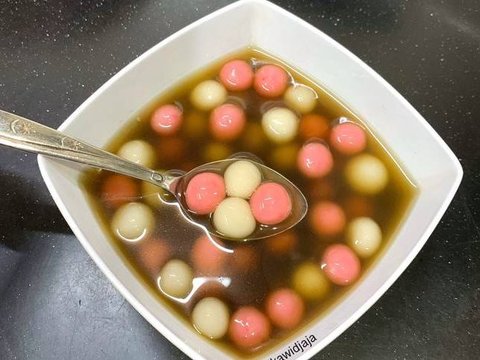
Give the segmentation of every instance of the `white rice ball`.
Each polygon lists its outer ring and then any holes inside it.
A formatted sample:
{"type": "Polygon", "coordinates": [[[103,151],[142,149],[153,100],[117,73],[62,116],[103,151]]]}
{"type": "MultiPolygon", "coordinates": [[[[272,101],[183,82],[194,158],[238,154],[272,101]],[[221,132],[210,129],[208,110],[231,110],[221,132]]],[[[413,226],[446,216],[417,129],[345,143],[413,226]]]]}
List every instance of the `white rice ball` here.
{"type": "Polygon", "coordinates": [[[125,241],[134,242],[138,241],[150,235],[153,230],[155,223],[155,218],[152,210],[145,204],[137,202],[131,202],[120,207],[114,214],[111,221],[111,226],[112,230],[116,236],[125,241]]]}
{"type": "Polygon", "coordinates": [[[294,112],[286,108],[275,107],[269,110],[262,116],[262,127],[267,137],[272,141],[276,143],[285,143],[291,140],[293,140],[297,133],[298,129],[298,119],[294,112]]]}
{"type": "Polygon", "coordinates": [[[155,152],[152,146],[145,141],[141,140],[133,140],[124,144],[118,151],[117,155],[123,158],[151,169],[154,165],[156,160],[155,152]]]}
{"type": "Polygon", "coordinates": [[[354,190],[362,194],[370,195],[374,195],[382,191],[388,183],[389,178],[387,169],[383,163],[377,158],[372,155],[367,154],[363,154],[354,157],[346,163],[345,172],[345,176],[348,183],[352,188],[354,190]]]}
{"type": "Polygon", "coordinates": [[[216,230],[225,236],[236,239],[243,239],[254,232],[256,226],[256,222],[251,211],[249,204],[247,201],[241,198],[233,197],[228,197],[219,204],[216,209],[213,216],[213,223],[216,230]]]}
{"type": "Polygon", "coordinates": [[[285,103],[290,107],[296,111],[300,113],[305,114],[311,112],[315,108],[317,101],[317,95],[313,89],[304,85],[293,85],[288,88],[285,93],[284,98],[285,103]]]}
{"type": "Polygon", "coordinates": [[[197,85],[193,90],[190,96],[190,100],[195,107],[199,109],[204,111],[208,111],[224,103],[227,97],[227,91],[224,86],[220,83],[214,80],[206,80],[197,85]]]}
{"type": "Polygon", "coordinates": [[[195,329],[203,335],[211,339],[218,339],[223,337],[227,332],[229,324],[229,309],[222,301],[214,297],[208,297],[199,301],[195,306],[192,313],[192,321],[195,329]]]}
{"type": "Polygon", "coordinates": [[[190,266],[181,260],[174,259],[167,262],[161,270],[159,284],[161,290],[168,295],[178,298],[184,298],[188,295],[192,288],[193,280],[193,272],[190,266]]]}
{"type": "Polygon", "coordinates": [[[327,296],[331,289],[331,284],[327,277],[321,268],[320,265],[309,261],[305,261],[297,266],[292,275],[291,283],[294,290],[307,301],[316,301],[321,300],[327,296]]]}
{"type": "Polygon", "coordinates": [[[348,225],[346,232],[347,242],[352,249],[362,258],[367,258],[373,255],[380,247],[382,239],[382,232],[378,224],[372,219],[368,217],[361,217],[353,219],[348,225]]]}
{"type": "Polygon", "coordinates": [[[246,160],[240,160],[229,165],[224,174],[224,178],[226,187],[226,191],[229,196],[248,199],[260,184],[262,179],[261,173],[257,166],[251,162],[246,160]]]}

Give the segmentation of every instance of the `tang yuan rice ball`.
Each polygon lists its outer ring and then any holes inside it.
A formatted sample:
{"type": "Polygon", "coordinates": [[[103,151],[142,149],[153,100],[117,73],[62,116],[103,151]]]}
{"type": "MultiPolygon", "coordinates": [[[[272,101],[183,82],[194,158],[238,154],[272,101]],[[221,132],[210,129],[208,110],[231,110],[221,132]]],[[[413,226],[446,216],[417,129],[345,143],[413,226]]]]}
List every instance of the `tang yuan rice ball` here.
{"type": "Polygon", "coordinates": [[[304,114],[311,112],[315,108],[317,101],[317,95],[313,89],[304,85],[300,85],[296,84],[289,87],[286,91],[284,96],[284,100],[288,106],[299,113],[304,114]]]}
{"type": "Polygon", "coordinates": [[[361,270],[361,266],[360,261],[357,256],[348,246],[341,244],[334,244],[326,248],[322,257],[321,266],[322,269],[330,280],[337,285],[350,285],[359,277],[361,270]]]}
{"type": "Polygon", "coordinates": [[[265,182],[258,187],[250,198],[250,205],[254,218],[260,223],[268,225],[275,225],[287,219],[291,212],[292,208],[292,204],[290,196],[287,190],[280,184],[273,182],[265,182]]]}
{"type": "Polygon", "coordinates": [[[283,144],[275,147],[271,153],[271,161],[274,167],[282,171],[294,170],[296,166],[297,156],[299,150],[298,146],[294,143],[286,143],[288,144],[283,144]]]}
{"type": "Polygon", "coordinates": [[[242,132],[245,126],[246,120],[244,110],[240,106],[232,104],[224,104],[215,108],[210,115],[210,130],[214,137],[219,140],[229,141],[237,138],[242,132]]]}
{"type": "Polygon", "coordinates": [[[156,161],[155,156],[155,152],[152,146],[145,141],[141,140],[132,140],[122,145],[117,154],[119,156],[123,158],[143,166],[150,168],[154,166],[156,161]]]}
{"type": "Polygon", "coordinates": [[[266,135],[272,142],[279,143],[285,143],[294,139],[297,134],[298,126],[298,118],[292,111],[286,108],[276,107],[269,110],[263,114],[262,121],[262,126],[266,135]]]}
{"type": "Polygon", "coordinates": [[[286,288],[282,288],[271,293],[266,300],[266,311],[268,316],[274,325],[284,329],[293,329],[299,324],[303,317],[305,308],[302,298],[293,290],[286,288]]]}
{"type": "Polygon", "coordinates": [[[352,194],[345,199],[344,204],[344,208],[346,212],[347,217],[351,218],[362,217],[372,217],[375,213],[375,205],[368,196],[364,195],[356,194],[352,194]]]}
{"type": "Polygon", "coordinates": [[[377,194],[383,190],[387,184],[389,179],[387,168],[385,166],[379,159],[369,154],[362,154],[356,156],[349,160],[345,167],[345,176],[348,183],[352,188],[354,190],[362,194],[369,195],[373,195],[377,194]]]}
{"type": "Polygon", "coordinates": [[[233,248],[233,252],[229,258],[228,262],[229,266],[231,264],[233,269],[244,274],[251,271],[255,270],[259,263],[260,258],[259,251],[258,247],[255,247],[255,244],[242,244],[244,243],[238,245],[233,248]]]}
{"type": "Polygon", "coordinates": [[[209,236],[210,235],[201,235],[194,243],[191,253],[191,259],[195,270],[204,275],[212,275],[219,274],[225,263],[229,254],[224,250],[222,248],[222,244],[209,236]]]}
{"type": "Polygon", "coordinates": [[[291,283],[294,290],[307,301],[318,301],[323,299],[330,292],[331,286],[330,282],[321,269],[319,265],[309,261],[306,261],[297,266],[292,275],[291,283]]]}
{"type": "Polygon", "coordinates": [[[299,134],[303,140],[308,140],[314,138],[324,139],[327,137],[329,130],[329,120],[325,116],[313,113],[302,116],[299,126],[299,134]]]}
{"type": "Polygon", "coordinates": [[[352,155],[358,153],[362,151],[366,148],[367,143],[367,139],[365,131],[358,125],[350,122],[346,122],[337,125],[332,128],[330,135],[330,144],[339,152],[348,155],[352,155]]]}
{"type": "Polygon", "coordinates": [[[184,298],[188,295],[192,288],[193,274],[192,270],[189,265],[181,260],[176,259],[172,259],[165,264],[160,273],[159,286],[163,292],[170,296],[178,298],[184,298]]]}
{"type": "Polygon", "coordinates": [[[119,239],[131,242],[135,242],[143,239],[150,235],[154,228],[155,224],[155,218],[151,209],[145,204],[137,202],[131,202],[120,207],[114,214],[111,221],[111,228],[113,232],[119,239]]]}
{"type": "Polygon", "coordinates": [[[129,177],[117,174],[111,174],[106,177],[103,182],[101,188],[101,198],[104,203],[109,207],[114,209],[129,202],[134,200],[139,194],[138,186],[135,180],[129,177]]]}
{"type": "Polygon", "coordinates": [[[345,215],[343,209],[336,203],[329,201],[320,201],[313,205],[313,206],[309,216],[309,223],[312,228],[318,235],[325,236],[334,236],[340,234],[344,229],[346,221],[345,215]]]}
{"type": "Polygon", "coordinates": [[[231,154],[232,152],[230,147],[226,144],[219,142],[209,142],[211,143],[207,144],[203,151],[202,155],[204,159],[205,162],[211,162],[221,160],[228,158],[231,154]]]}
{"type": "Polygon", "coordinates": [[[256,227],[255,219],[251,212],[249,204],[245,199],[234,197],[228,197],[219,204],[215,210],[213,217],[213,224],[216,230],[225,236],[237,239],[242,239],[253,233],[256,227]]]}
{"type": "Polygon", "coordinates": [[[346,231],[346,236],[348,245],[362,258],[367,258],[371,256],[377,251],[381,244],[382,238],[382,233],[380,227],[373,219],[366,217],[359,217],[352,220],[348,225],[346,231]]]}
{"type": "Polygon", "coordinates": [[[269,98],[273,98],[281,96],[285,91],[288,85],[289,80],[289,75],[284,69],[279,66],[271,64],[261,66],[255,73],[254,78],[254,88],[259,95],[269,98]]]}
{"type": "Polygon", "coordinates": [[[211,110],[216,107],[224,103],[227,97],[227,92],[224,86],[218,82],[214,80],[207,80],[198,84],[193,90],[190,96],[190,100],[194,106],[200,110],[207,111],[211,110]]]}
{"type": "Polygon", "coordinates": [[[331,199],[336,195],[336,191],[334,183],[332,179],[326,178],[310,182],[307,189],[309,197],[314,201],[318,200],[327,199],[331,199]]]}
{"type": "Polygon", "coordinates": [[[301,173],[310,178],[320,178],[330,173],[333,167],[333,158],[329,149],[321,142],[310,142],[303,146],[298,153],[297,160],[297,166],[301,173]]]}
{"type": "Polygon", "coordinates": [[[179,130],[183,120],[182,111],[178,106],[169,104],[158,107],[154,112],[151,117],[150,122],[152,129],[157,133],[161,135],[170,135],[174,134],[179,130]]]}
{"type": "Polygon", "coordinates": [[[170,136],[161,138],[156,147],[158,156],[162,159],[162,162],[164,166],[167,164],[172,167],[176,167],[180,161],[185,158],[188,150],[188,145],[185,140],[180,137],[174,136],[170,136]]]}
{"type": "Polygon", "coordinates": [[[267,251],[272,254],[277,256],[281,256],[290,254],[295,249],[298,244],[298,237],[294,230],[288,230],[277,235],[269,237],[263,240],[266,246],[267,251]]]}
{"type": "Polygon", "coordinates": [[[246,61],[242,60],[234,60],[226,63],[221,68],[219,76],[222,83],[229,91],[242,91],[246,90],[252,86],[254,75],[252,67],[246,61]]]}
{"type": "Polygon", "coordinates": [[[185,193],[186,202],[189,210],[197,214],[204,215],[208,214],[214,211],[215,209],[225,197],[225,186],[223,177],[215,173],[209,172],[203,172],[192,177],[188,183],[185,193]]]}
{"type": "Polygon", "coordinates": [[[229,318],[230,316],[228,308],[222,301],[214,297],[208,297],[199,301],[195,306],[192,313],[192,321],[195,328],[199,333],[211,339],[218,339],[223,337],[227,333],[229,324],[229,318]]]}
{"type": "Polygon", "coordinates": [[[248,199],[260,184],[262,179],[262,174],[256,165],[250,161],[244,160],[240,160],[229,165],[224,174],[226,190],[228,196],[238,197],[248,199]]]}
{"type": "Polygon", "coordinates": [[[157,277],[162,267],[167,261],[171,255],[172,251],[170,246],[167,241],[161,238],[155,237],[147,240],[143,242],[139,243],[138,247],[137,252],[139,259],[140,265],[152,276],[157,277]]]}
{"type": "Polygon", "coordinates": [[[238,309],[231,317],[228,333],[230,338],[238,347],[246,349],[257,347],[269,339],[271,330],[271,326],[267,317],[259,310],[251,306],[245,306],[238,309]]]}

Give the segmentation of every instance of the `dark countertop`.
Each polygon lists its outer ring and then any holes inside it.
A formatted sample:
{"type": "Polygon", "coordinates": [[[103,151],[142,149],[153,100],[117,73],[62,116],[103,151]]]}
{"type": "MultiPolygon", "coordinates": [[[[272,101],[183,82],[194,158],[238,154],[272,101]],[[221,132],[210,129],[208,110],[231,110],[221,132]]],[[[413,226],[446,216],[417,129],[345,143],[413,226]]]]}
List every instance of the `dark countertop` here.
{"type": "MultiPolygon", "coordinates": [[[[399,91],[428,121],[459,157],[465,173],[461,186],[446,214],[421,252],[400,278],[363,317],[314,358],[319,359],[480,359],[480,126],[477,122],[480,117],[480,2],[476,0],[337,0],[295,1],[280,0],[275,2],[327,33],[369,64],[399,91]]],[[[40,176],[35,156],[0,147],[0,359],[186,359],[184,355],[151,327],[119,294],[95,265],[72,234],[53,202],[40,176]]],[[[57,128],[91,93],[125,65],[161,40],[193,21],[231,2],[227,0],[156,1],[152,0],[98,1],[4,1],[0,2],[0,107],[57,128]]]]}

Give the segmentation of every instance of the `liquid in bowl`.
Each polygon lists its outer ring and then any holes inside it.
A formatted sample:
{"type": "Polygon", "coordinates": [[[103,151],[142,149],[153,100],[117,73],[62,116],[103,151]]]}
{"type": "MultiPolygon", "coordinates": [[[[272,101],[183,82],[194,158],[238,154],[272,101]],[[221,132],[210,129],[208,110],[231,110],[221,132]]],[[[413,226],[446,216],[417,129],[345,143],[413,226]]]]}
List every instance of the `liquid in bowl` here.
{"type": "Polygon", "coordinates": [[[226,304],[230,315],[245,307],[254,307],[268,319],[272,331],[258,344],[246,347],[233,344],[228,333],[213,342],[239,356],[256,356],[294,335],[296,331],[327,311],[356,283],[382,253],[404,216],[415,195],[415,187],[386,149],[362,121],[328,91],[280,61],[256,49],[249,49],[227,57],[179,83],[140,112],[128,126],[120,131],[108,148],[117,153],[126,142],[140,140],[149,145],[146,158],[158,169],[178,168],[187,171],[203,163],[218,160],[239,152],[250,152],[294,182],[306,195],[310,208],[305,220],[289,231],[276,237],[252,243],[212,242],[202,231],[185,220],[174,206],[167,204],[173,200],[170,196],[136,180],[123,178],[104,172],[90,172],[85,174],[83,183],[91,196],[91,201],[111,240],[140,279],[160,301],[166,304],[180,317],[190,323],[195,305],[205,298],[218,298],[226,304]],[[290,109],[292,105],[290,100],[276,94],[270,98],[258,95],[253,82],[250,87],[226,91],[226,102],[241,107],[245,113],[245,124],[236,137],[226,138],[218,135],[210,126],[210,114],[213,110],[200,109],[191,102],[191,91],[200,81],[219,81],[222,65],[231,60],[244,60],[255,71],[266,64],[279,66],[289,73],[289,87],[294,84],[312,89],[318,98],[312,110],[292,109],[298,120],[298,129],[293,138],[278,142],[269,138],[262,127],[262,118],[265,113],[277,107],[290,109]],[[328,278],[322,259],[326,249],[339,243],[355,252],[354,240],[349,239],[355,219],[373,219],[381,231],[381,240],[376,250],[369,256],[356,252],[362,272],[345,284],[341,282],[349,276],[328,278]],[[352,158],[365,155],[380,160],[388,174],[388,184],[375,196],[365,191],[360,192],[347,183],[345,172],[352,167],[352,158]],[[146,221],[149,234],[133,241],[123,241],[111,229],[111,221],[118,209],[130,203],[141,204],[140,208],[153,215],[153,220],[146,221]],[[282,289],[293,289],[305,306],[299,323],[289,328],[278,326],[279,321],[269,318],[267,306],[271,294],[282,289]],[[181,261],[192,270],[191,286],[182,297],[166,296],[159,287],[159,275],[167,262],[173,259],[181,261]],[[330,169],[325,173],[312,176],[298,169],[299,151],[311,144],[325,146],[332,155],[333,161],[330,169]],[[183,119],[177,132],[161,134],[153,130],[150,124],[152,115],[160,106],[173,104],[181,108],[183,119]],[[342,123],[358,125],[366,135],[366,148],[355,154],[355,146],[342,146],[335,142],[335,127],[342,123]],[[324,284],[317,280],[318,287],[307,288],[305,281],[319,276],[328,279],[324,284]]]}

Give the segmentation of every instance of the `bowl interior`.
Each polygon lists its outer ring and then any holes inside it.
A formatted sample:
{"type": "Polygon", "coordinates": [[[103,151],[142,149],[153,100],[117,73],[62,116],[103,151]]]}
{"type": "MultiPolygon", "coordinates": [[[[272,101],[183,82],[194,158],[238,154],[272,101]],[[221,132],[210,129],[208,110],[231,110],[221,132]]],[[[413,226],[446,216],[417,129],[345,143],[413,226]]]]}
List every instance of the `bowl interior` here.
{"type": "MultiPolygon", "coordinates": [[[[97,91],[62,124],[60,130],[99,146],[104,146],[141,109],[178,81],[228,54],[250,46],[262,49],[292,66],[331,92],[361,118],[388,149],[418,187],[418,195],[408,215],[384,255],[355,288],[325,316],[298,333],[298,338],[313,334],[318,340],[312,348],[290,358],[306,358],[318,351],[342,332],[378,299],[401,273],[418,252],[440,219],[459,185],[462,174],[458,161],[447,146],[420,115],[382,78],[347,50],[321,32],[289,13],[267,2],[258,0],[243,0],[222,9],[196,22],[163,41],[124,68],[97,91]]],[[[196,358],[225,359],[230,356],[195,333],[156,299],[136,277],[103,232],[101,223],[90,206],[87,195],[79,184],[80,169],[39,156],[41,172],[54,199],[74,232],[92,258],[123,295],[148,321],[171,341],[190,356],[196,358]]],[[[288,344],[279,344],[269,355],[273,356],[288,344]]]]}

